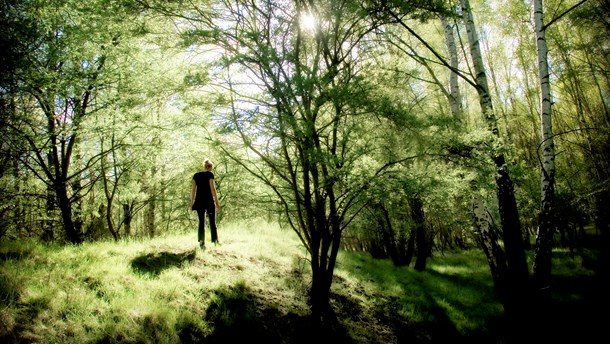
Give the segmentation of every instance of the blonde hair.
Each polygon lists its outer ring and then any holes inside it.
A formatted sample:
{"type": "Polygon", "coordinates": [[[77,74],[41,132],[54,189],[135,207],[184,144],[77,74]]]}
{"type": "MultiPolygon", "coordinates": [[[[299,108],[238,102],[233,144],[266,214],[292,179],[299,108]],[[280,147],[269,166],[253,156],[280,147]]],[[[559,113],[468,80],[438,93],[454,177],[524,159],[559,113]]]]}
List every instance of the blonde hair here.
{"type": "Polygon", "coordinates": [[[208,159],[205,159],[203,163],[204,167],[204,169],[209,171],[212,170],[214,165],[212,161],[208,159]]]}

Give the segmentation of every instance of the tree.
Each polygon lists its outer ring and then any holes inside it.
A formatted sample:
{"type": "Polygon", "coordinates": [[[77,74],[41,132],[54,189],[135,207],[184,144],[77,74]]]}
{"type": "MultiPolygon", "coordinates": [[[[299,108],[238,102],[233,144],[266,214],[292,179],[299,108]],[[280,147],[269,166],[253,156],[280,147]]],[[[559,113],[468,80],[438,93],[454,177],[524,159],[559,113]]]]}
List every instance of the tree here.
{"type": "MultiPolygon", "coordinates": [[[[527,265],[517,205],[514,190],[514,186],[508,170],[506,159],[502,151],[503,147],[500,147],[500,151],[494,154],[493,159],[497,169],[496,179],[498,203],[502,229],[502,236],[507,266],[506,272],[508,276],[502,281],[507,284],[501,287],[504,306],[510,317],[519,317],[526,302],[527,291],[529,284],[529,270],[527,265]]],[[[479,95],[479,101],[484,118],[496,142],[500,139],[497,121],[494,111],[480,48],[479,40],[474,22],[471,8],[468,0],[461,0],[463,18],[467,33],[470,51],[476,82],[476,89],[479,95]]]]}
{"type": "MultiPolygon", "coordinates": [[[[608,70],[608,34],[610,30],[608,12],[610,5],[607,0],[579,1],[561,11],[547,22],[545,31],[549,47],[553,81],[553,102],[552,109],[555,137],[556,151],[563,154],[557,154],[557,191],[559,195],[568,192],[572,194],[570,207],[586,214],[584,220],[594,223],[598,236],[595,241],[601,252],[604,263],[600,263],[600,274],[607,274],[610,242],[610,192],[608,186],[610,175],[609,153],[608,149],[610,120],[607,96],[610,85],[608,74],[604,71],[608,70]],[[569,35],[564,35],[567,28],[574,31],[569,35]]],[[[580,242],[585,243],[587,233],[580,234],[580,242]]]]}
{"type": "Polygon", "coordinates": [[[540,147],[541,155],[541,203],[536,241],[536,251],[533,268],[534,287],[541,291],[550,288],[552,238],[555,228],[554,214],[555,180],[555,150],[553,136],[551,109],[551,98],[548,59],[548,50],[546,42],[542,0],[534,0],[533,5],[538,61],[540,92],[540,107],[541,141],[540,147]]]}
{"type": "MultiPolygon", "coordinates": [[[[396,23],[405,29],[424,45],[425,49],[432,53],[437,60],[450,71],[450,82],[456,74],[476,90],[483,119],[489,135],[485,134],[483,139],[474,147],[460,143],[456,145],[452,143],[448,145],[448,153],[463,157],[471,157],[475,148],[487,150],[493,163],[501,227],[501,237],[505,246],[502,250],[490,221],[483,203],[477,196],[476,191],[471,190],[475,199],[472,209],[478,234],[478,239],[487,255],[492,273],[505,308],[509,309],[524,304],[523,298],[528,284],[529,276],[513,183],[509,174],[501,138],[489,88],[478,35],[469,2],[461,0],[461,16],[468,40],[468,55],[473,68],[472,77],[456,68],[450,32],[447,28],[447,22],[442,20],[450,58],[449,62],[426,40],[407,24],[401,6],[387,9],[389,16],[395,19],[396,23]]],[[[455,105],[456,83],[451,81],[449,93],[442,88],[454,114],[461,108],[455,105]]],[[[442,19],[446,15],[442,8],[435,8],[442,19]]],[[[449,11],[450,16],[457,16],[453,12],[449,11]]],[[[484,167],[483,172],[490,170],[484,167]]],[[[420,62],[425,60],[419,57],[420,62]]]]}
{"type": "MultiPolygon", "coordinates": [[[[111,47],[113,43],[104,37],[102,42],[93,40],[91,46],[98,49],[90,50],[83,49],[78,53],[70,50],[76,44],[82,44],[82,35],[89,35],[92,33],[76,23],[63,22],[61,19],[62,7],[56,8],[57,12],[49,6],[42,9],[43,16],[39,17],[30,29],[37,33],[34,39],[22,43],[29,45],[28,55],[23,57],[29,62],[29,68],[15,76],[20,86],[15,95],[33,98],[38,108],[19,123],[11,124],[11,128],[26,141],[30,151],[28,159],[22,159],[22,163],[47,184],[52,193],[52,203],[57,204],[60,210],[64,230],[69,240],[74,243],[79,243],[82,239],[75,228],[72,211],[72,204],[81,190],[71,190],[75,178],[79,178],[80,170],[75,173],[70,170],[75,149],[79,138],[79,127],[90,111],[90,107],[95,103],[95,91],[101,81],[100,74],[104,69],[106,61],[104,43],[111,47]],[[55,17],[58,12],[60,17],[55,17]]],[[[23,10],[26,16],[32,16],[34,8],[26,6],[23,10]]]]}
{"type": "MultiPolygon", "coordinates": [[[[137,50],[137,45],[130,39],[143,33],[137,14],[131,7],[123,7],[121,3],[112,3],[110,10],[104,2],[95,2],[88,4],[77,3],[25,2],[15,8],[23,18],[28,18],[15,25],[22,25],[21,31],[29,33],[18,43],[24,47],[19,61],[24,67],[13,73],[14,85],[9,92],[22,104],[31,104],[18,109],[24,114],[10,124],[11,131],[25,142],[25,155],[15,156],[34,176],[48,187],[47,199],[48,219],[54,219],[53,209],[57,206],[61,215],[62,226],[68,240],[74,244],[83,241],[82,200],[94,186],[100,176],[95,167],[109,153],[118,148],[121,142],[114,140],[112,146],[101,150],[91,142],[95,136],[93,132],[99,117],[110,113],[109,109],[116,110],[117,99],[122,98],[112,91],[127,80],[129,56],[137,50]]],[[[10,141],[14,147],[20,147],[19,141],[10,141]]]]}
{"type": "Polygon", "coordinates": [[[239,2],[227,7],[225,18],[231,18],[235,29],[224,29],[219,39],[231,64],[241,67],[240,73],[247,75],[256,90],[260,90],[261,94],[243,94],[233,74],[229,76],[227,86],[233,96],[228,124],[238,135],[253,157],[245,159],[227,148],[226,152],[272,190],[284,211],[285,218],[308,250],[311,261],[312,283],[310,293],[312,314],[323,323],[331,325],[330,288],[342,233],[350,221],[346,216],[355,205],[356,195],[362,188],[362,181],[349,173],[363,153],[362,148],[355,145],[355,135],[360,133],[356,118],[366,116],[360,108],[367,97],[367,86],[360,77],[363,50],[356,51],[361,40],[371,29],[358,14],[359,8],[349,1],[342,1],[330,4],[311,2],[279,3],[264,1],[257,5],[239,2]],[[316,23],[312,29],[305,28],[302,21],[304,15],[314,16],[316,23]],[[254,105],[245,107],[241,106],[246,100],[254,105]]]}

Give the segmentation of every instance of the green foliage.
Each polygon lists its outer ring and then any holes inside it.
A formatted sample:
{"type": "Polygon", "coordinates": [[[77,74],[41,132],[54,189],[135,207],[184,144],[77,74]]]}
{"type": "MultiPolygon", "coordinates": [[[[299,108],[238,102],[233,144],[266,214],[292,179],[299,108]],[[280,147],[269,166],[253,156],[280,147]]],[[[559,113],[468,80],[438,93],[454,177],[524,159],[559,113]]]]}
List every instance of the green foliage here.
{"type": "MultiPolygon", "coordinates": [[[[104,176],[116,192],[110,214],[120,233],[126,235],[124,209],[128,209],[133,225],[130,235],[146,234],[144,214],[155,203],[157,229],[180,231],[194,225],[186,210],[190,178],[205,155],[219,162],[220,193],[225,204],[222,219],[255,216],[264,212],[275,217],[278,210],[276,196],[222,152],[225,148],[257,167],[262,163],[243,148],[243,142],[268,147],[270,158],[278,154],[278,135],[310,135],[316,129],[322,137],[330,137],[329,125],[333,122],[331,103],[341,106],[347,120],[341,123],[337,143],[344,153],[309,152],[311,160],[329,167],[331,177],[341,180],[341,191],[365,185],[383,163],[417,155],[418,161],[393,174],[401,186],[383,176],[368,191],[370,198],[396,191],[388,200],[400,211],[400,198],[415,192],[423,195],[430,220],[454,228],[456,233],[468,232],[467,202],[472,191],[491,201],[494,171],[488,157],[503,151],[508,156],[524,224],[535,224],[538,202],[538,155],[534,49],[529,27],[520,24],[529,10],[525,3],[474,3],[475,13],[490,35],[482,37],[490,70],[495,78],[494,102],[504,142],[489,147],[489,132],[481,128],[476,93],[465,84],[461,87],[465,111],[459,122],[449,114],[443,92],[447,71],[432,53],[399,26],[370,21],[373,5],[354,2],[313,3],[318,7],[321,26],[337,25],[337,33],[354,36],[365,31],[355,50],[339,43],[342,35],[327,35],[326,44],[336,45],[351,68],[327,69],[313,64],[320,59],[313,40],[302,40],[298,57],[294,52],[295,42],[296,19],[291,13],[293,2],[263,2],[277,19],[266,35],[256,31],[260,26],[228,31],[217,19],[227,16],[226,8],[211,6],[208,1],[95,1],[90,3],[17,1],[3,4],[3,38],[2,87],[20,98],[12,106],[8,97],[2,99],[2,124],[9,117],[15,127],[3,127],[2,134],[12,146],[2,145],[2,234],[14,238],[30,233],[38,237],[61,224],[57,209],[44,210],[47,195],[45,174],[23,150],[28,138],[43,155],[38,164],[44,163],[46,154],[43,108],[27,95],[39,88],[67,107],[84,88],[95,86],[95,111],[78,123],[78,158],[74,158],[68,173],[75,201],[73,213],[91,239],[108,235],[102,206],[108,203],[104,196],[99,159],[104,158],[111,170],[104,176]],[[293,134],[270,120],[275,108],[269,97],[300,93],[318,97],[316,128],[295,125],[293,134]],[[288,72],[276,80],[276,87],[263,92],[260,70],[250,68],[256,63],[269,65],[271,74],[283,68],[288,72]],[[95,66],[104,58],[105,66],[96,76],[95,66]],[[236,141],[238,124],[245,136],[236,141]],[[228,65],[233,83],[227,88],[228,65]]],[[[574,192],[572,201],[592,215],[595,202],[586,197],[603,186],[606,167],[588,161],[604,161],[603,148],[607,142],[604,120],[603,82],[585,76],[604,69],[604,48],[595,43],[604,31],[600,21],[603,3],[589,2],[548,29],[556,80],[556,98],[557,135],[558,189],[574,192]],[[559,35],[569,24],[579,30],[577,35],[559,35]],[[589,178],[584,169],[600,177],[589,178]],[[600,30],[584,30],[591,24],[600,30]],[[590,67],[578,61],[592,61],[590,67]]],[[[442,56],[447,55],[436,15],[445,13],[444,3],[436,1],[389,2],[416,32],[426,32],[425,41],[442,56]]],[[[302,95],[284,103],[293,111],[306,103],[302,95]]],[[[66,122],[58,133],[67,141],[76,128],[66,122]]],[[[255,12],[241,12],[238,19],[259,20],[255,12]]],[[[271,186],[280,183],[277,173],[268,179],[271,186]]],[[[289,157],[297,156],[294,147],[289,147],[289,157]]],[[[367,194],[356,199],[366,203],[367,194]]],[[[497,207],[489,200],[489,209],[497,207]]]]}
{"type": "MultiPolygon", "coordinates": [[[[284,210],[283,220],[297,213],[293,194],[303,193],[304,183],[290,189],[291,172],[298,177],[307,163],[327,169],[328,177],[315,192],[332,183],[349,223],[343,244],[358,240],[366,244],[380,235],[376,232],[381,214],[370,209],[370,204],[382,204],[388,211],[390,222],[406,234],[413,227],[408,200],[415,195],[422,199],[428,229],[438,251],[471,245],[470,201],[473,195],[483,198],[494,219],[497,217],[494,178],[496,172],[490,157],[501,153],[507,156],[525,235],[534,232],[539,209],[539,129],[534,45],[530,26],[522,25],[531,11],[525,2],[473,2],[475,15],[485,30],[481,37],[502,139],[497,140],[483,127],[475,90],[460,82],[464,112],[459,119],[449,113],[445,97],[447,70],[422,42],[406,34],[402,27],[373,18],[366,5],[353,1],[307,2],[318,6],[322,30],[318,36],[302,31],[297,54],[297,18],[291,1],[262,1],[259,8],[239,7],[235,30],[228,30],[226,7],[210,6],[209,1],[11,1],[2,3],[0,133],[0,238],[44,237],[60,239],[61,214],[52,203],[57,198],[49,192],[55,171],[46,170],[50,141],[57,134],[57,147],[79,137],[69,169],[64,170],[75,221],[91,242],[110,236],[105,206],[119,234],[129,238],[193,231],[197,220],[187,210],[192,174],[199,169],[203,158],[210,157],[214,162],[222,208],[218,223],[262,217],[274,219],[284,210]],[[88,90],[92,90],[88,115],[73,122],[74,105],[88,90]],[[48,115],[65,114],[55,133],[47,131],[48,115]],[[317,136],[319,148],[302,144],[317,136]],[[268,32],[259,32],[268,23],[268,32]]],[[[201,271],[189,271],[200,279],[183,276],[198,260],[190,249],[144,250],[127,256],[109,249],[108,258],[70,248],[75,261],[57,259],[52,265],[46,257],[59,248],[7,249],[0,258],[9,262],[34,260],[48,269],[47,282],[64,274],[69,281],[89,290],[63,294],[53,285],[45,291],[43,282],[26,283],[15,270],[2,269],[0,299],[11,306],[28,297],[24,313],[2,310],[1,318],[13,323],[44,308],[60,324],[52,327],[59,333],[81,316],[87,326],[79,331],[97,333],[100,341],[176,341],[176,336],[164,337],[162,332],[177,329],[179,338],[191,338],[212,333],[200,307],[179,316],[156,304],[143,306],[124,321],[117,319],[144,290],[156,290],[158,298],[170,302],[173,293],[156,289],[154,284],[176,276],[176,285],[201,282],[201,271]],[[80,259],[96,266],[108,260],[120,273],[106,266],[110,279],[103,272],[85,275],[80,259]],[[74,308],[58,306],[58,295],[73,298],[74,308]],[[110,301],[118,298],[130,305],[117,306],[110,301]],[[57,264],[76,271],[58,271],[57,264]],[[95,325],[99,312],[104,325],[95,325]],[[138,287],[141,279],[148,289],[138,287]]],[[[593,219],[603,220],[608,178],[607,77],[600,71],[608,70],[604,1],[589,1],[547,29],[553,67],[553,106],[557,146],[557,208],[561,215],[577,212],[583,225],[593,219]]],[[[255,328],[259,323],[251,317],[257,291],[247,283],[255,278],[234,281],[228,286],[216,281],[214,293],[218,297],[210,311],[228,329],[234,321],[255,328]],[[249,308],[243,316],[234,311],[241,307],[249,308]]],[[[453,25],[460,22],[452,13],[445,13],[442,1],[389,2],[441,57],[447,55],[437,14],[447,14],[453,25]]],[[[440,320],[439,310],[461,318],[456,301],[423,297],[416,302],[433,302],[428,320],[440,320]]],[[[303,259],[283,283],[299,298],[306,288],[297,280],[303,276],[303,259]]],[[[420,315],[417,309],[397,303],[394,295],[375,310],[420,315]]],[[[348,295],[338,301],[347,311],[358,309],[348,295]]],[[[251,223],[245,227],[267,240],[269,238],[251,223]]],[[[478,326],[477,320],[456,326],[461,330],[478,326]]],[[[552,1],[559,14],[568,4],[552,1]]],[[[463,297],[470,303],[473,296],[465,288],[463,297]]],[[[468,65],[465,61],[458,67],[467,76],[468,65]]],[[[248,264],[233,266],[243,274],[248,264]]],[[[445,278],[434,282],[447,287],[445,278]]]]}

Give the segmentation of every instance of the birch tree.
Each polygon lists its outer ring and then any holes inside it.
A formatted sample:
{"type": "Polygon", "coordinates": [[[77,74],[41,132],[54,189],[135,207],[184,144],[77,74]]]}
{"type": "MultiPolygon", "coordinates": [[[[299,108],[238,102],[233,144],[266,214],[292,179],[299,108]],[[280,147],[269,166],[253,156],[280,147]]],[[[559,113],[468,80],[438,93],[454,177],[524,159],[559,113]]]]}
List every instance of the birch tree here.
{"type": "Polygon", "coordinates": [[[476,85],[476,90],[479,96],[479,102],[482,113],[495,141],[492,145],[496,144],[500,146],[498,152],[494,154],[493,158],[496,168],[496,179],[498,203],[502,228],[502,237],[505,249],[508,275],[506,281],[509,285],[504,288],[507,293],[505,303],[505,308],[510,308],[523,302],[529,278],[529,272],[526,259],[517,205],[514,192],[514,187],[500,142],[500,135],[490,93],[478,36],[469,0],[461,0],[462,14],[468,37],[469,50],[474,70],[476,85]]]}
{"type": "Polygon", "coordinates": [[[455,29],[447,16],[443,14],[440,17],[445,37],[445,41],[447,46],[447,51],[449,55],[449,63],[451,68],[449,70],[449,90],[447,97],[450,104],[451,113],[458,122],[462,120],[462,113],[463,109],[461,99],[458,81],[458,75],[456,72],[459,68],[458,52],[454,33],[455,29]]]}
{"type": "Polygon", "coordinates": [[[541,141],[539,149],[541,167],[540,178],[541,200],[533,268],[534,287],[540,290],[548,289],[550,284],[552,239],[555,228],[554,216],[553,212],[554,206],[555,174],[555,151],[552,126],[551,105],[551,97],[548,62],[548,49],[546,44],[543,5],[542,0],[533,0],[533,6],[538,65],[540,96],[540,109],[541,141]]]}
{"type": "Polygon", "coordinates": [[[540,118],[541,140],[539,148],[539,156],[541,169],[540,174],[540,185],[541,197],[533,270],[533,279],[534,287],[539,291],[548,293],[550,286],[553,237],[556,228],[555,213],[555,153],[554,136],[552,123],[551,90],[549,74],[548,51],[545,32],[548,26],[585,2],[587,0],[582,0],[563,12],[546,25],[544,21],[544,6],[542,0],[533,0],[533,6],[534,22],[537,54],[540,100],[540,118]]]}

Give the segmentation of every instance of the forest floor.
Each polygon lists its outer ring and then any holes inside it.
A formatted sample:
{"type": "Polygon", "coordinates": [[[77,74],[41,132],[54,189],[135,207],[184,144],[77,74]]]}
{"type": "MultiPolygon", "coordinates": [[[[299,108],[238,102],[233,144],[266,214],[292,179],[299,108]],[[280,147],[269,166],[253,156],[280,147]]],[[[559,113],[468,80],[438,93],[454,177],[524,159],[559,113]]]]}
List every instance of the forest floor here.
{"type": "MultiPolygon", "coordinates": [[[[305,252],[293,233],[272,224],[251,222],[220,227],[221,246],[208,246],[205,251],[198,249],[193,234],[170,235],[149,240],[87,243],[79,246],[44,245],[30,242],[0,242],[0,343],[234,343],[253,342],[276,343],[509,343],[510,333],[518,329],[504,327],[501,307],[494,297],[488,268],[481,253],[475,250],[439,253],[429,260],[426,271],[418,272],[408,267],[395,267],[387,260],[374,259],[365,253],[341,252],[333,282],[331,304],[336,317],[332,333],[319,331],[310,318],[307,303],[309,268],[305,252]]],[[[531,337],[554,343],[593,343],[603,333],[606,319],[597,314],[607,311],[606,287],[595,273],[597,258],[594,251],[582,249],[574,258],[566,251],[558,250],[554,255],[553,291],[547,310],[529,329],[539,332],[531,337]]]]}

